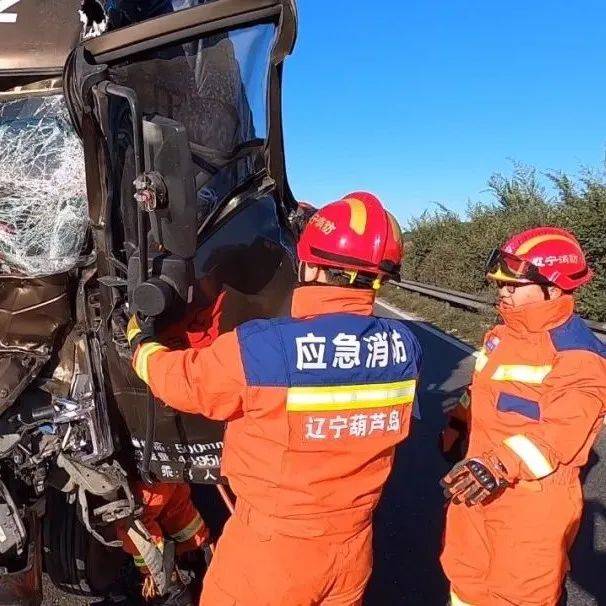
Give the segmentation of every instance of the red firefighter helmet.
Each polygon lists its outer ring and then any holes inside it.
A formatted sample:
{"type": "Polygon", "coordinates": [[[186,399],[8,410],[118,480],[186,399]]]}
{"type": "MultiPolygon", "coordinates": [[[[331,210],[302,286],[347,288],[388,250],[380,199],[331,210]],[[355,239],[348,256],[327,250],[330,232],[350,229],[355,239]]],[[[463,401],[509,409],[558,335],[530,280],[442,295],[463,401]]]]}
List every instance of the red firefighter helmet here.
{"type": "Polygon", "coordinates": [[[316,265],[352,272],[352,283],[359,272],[381,278],[386,277],[399,278],[400,265],[402,257],[402,244],[401,231],[395,218],[386,211],[378,198],[367,192],[353,192],[343,198],[322,208],[312,216],[302,233],[298,245],[299,260],[316,265]]]}
{"type": "Polygon", "coordinates": [[[552,227],[542,227],[527,230],[512,237],[499,249],[493,251],[487,262],[487,279],[513,283],[528,283],[553,284],[566,291],[571,291],[590,281],[593,274],[587,264],[583,251],[573,234],[563,229],[552,227]]]}

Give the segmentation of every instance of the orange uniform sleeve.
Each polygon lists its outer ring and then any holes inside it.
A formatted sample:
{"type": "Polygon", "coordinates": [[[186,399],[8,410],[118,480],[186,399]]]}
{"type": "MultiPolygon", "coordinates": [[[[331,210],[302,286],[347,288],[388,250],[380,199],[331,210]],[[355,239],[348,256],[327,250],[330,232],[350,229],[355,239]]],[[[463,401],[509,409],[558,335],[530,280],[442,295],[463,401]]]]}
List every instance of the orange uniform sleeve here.
{"type": "Polygon", "coordinates": [[[147,381],[154,395],[171,407],[183,412],[201,414],[211,419],[224,420],[241,414],[246,387],[246,382],[237,335],[234,330],[219,336],[210,346],[200,349],[188,349],[177,351],[171,351],[162,347],[152,350],[146,361],[138,361],[138,364],[147,363],[146,371],[147,381]]]}
{"type": "Polygon", "coordinates": [[[525,432],[507,437],[495,453],[507,469],[508,480],[535,480],[549,475],[561,464],[569,464],[584,449],[589,450],[592,439],[596,435],[606,408],[606,360],[592,352],[580,351],[569,351],[560,354],[545,381],[546,390],[539,402],[541,414],[538,424],[530,424],[525,432]]]}

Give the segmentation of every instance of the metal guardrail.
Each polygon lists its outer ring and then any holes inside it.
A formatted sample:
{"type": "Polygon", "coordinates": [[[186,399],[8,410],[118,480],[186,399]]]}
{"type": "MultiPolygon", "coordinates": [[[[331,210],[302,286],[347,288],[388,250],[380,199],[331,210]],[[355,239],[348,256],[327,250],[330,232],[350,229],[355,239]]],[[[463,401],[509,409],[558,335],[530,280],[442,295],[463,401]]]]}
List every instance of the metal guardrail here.
{"type": "MultiPolygon", "coordinates": [[[[433,285],[407,280],[402,280],[398,282],[394,281],[390,281],[391,284],[402,289],[415,292],[439,300],[476,311],[490,310],[493,306],[490,301],[476,295],[472,295],[458,291],[438,287],[433,285]]],[[[606,323],[600,323],[588,320],[584,320],[587,324],[599,337],[606,337],[606,323]]]]}

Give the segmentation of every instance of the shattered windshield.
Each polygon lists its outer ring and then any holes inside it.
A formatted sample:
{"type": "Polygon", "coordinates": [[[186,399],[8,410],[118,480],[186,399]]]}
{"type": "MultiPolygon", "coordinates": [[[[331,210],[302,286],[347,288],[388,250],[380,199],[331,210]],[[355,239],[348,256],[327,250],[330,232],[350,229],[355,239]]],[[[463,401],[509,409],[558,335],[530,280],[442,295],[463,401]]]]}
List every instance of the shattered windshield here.
{"type": "MultiPolygon", "coordinates": [[[[144,117],[159,115],[178,121],[185,126],[190,142],[198,205],[198,226],[236,188],[265,167],[264,145],[267,134],[267,98],[270,56],[276,27],[268,23],[205,36],[195,40],[142,53],[110,69],[111,80],[135,90],[144,117]]],[[[121,188],[122,216],[133,214],[124,205],[132,206],[132,131],[130,114],[123,100],[112,98],[109,111],[114,161],[118,164],[116,172],[121,178],[113,185],[121,188]]]]}
{"type": "Polygon", "coordinates": [[[0,274],[12,274],[32,276],[50,275],[68,270],[76,264],[85,238],[88,221],[83,151],[80,142],[72,128],[62,94],[50,94],[21,97],[0,97],[0,274]]]}

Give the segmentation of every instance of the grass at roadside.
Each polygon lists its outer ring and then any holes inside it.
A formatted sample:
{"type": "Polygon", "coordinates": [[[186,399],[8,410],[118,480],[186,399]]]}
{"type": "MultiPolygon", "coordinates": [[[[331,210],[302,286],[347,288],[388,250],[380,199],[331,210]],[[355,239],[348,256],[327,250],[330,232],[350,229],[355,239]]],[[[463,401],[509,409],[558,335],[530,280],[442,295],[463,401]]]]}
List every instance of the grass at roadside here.
{"type": "Polygon", "coordinates": [[[477,348],[481,346],[484,333],[497,322],[496,312],[473,312],[453,306],[445,302],[440,301],[386,284],[381,290],[379,296],[398,308],[434,325],[445,332],[464,341],[477,348]]]}

